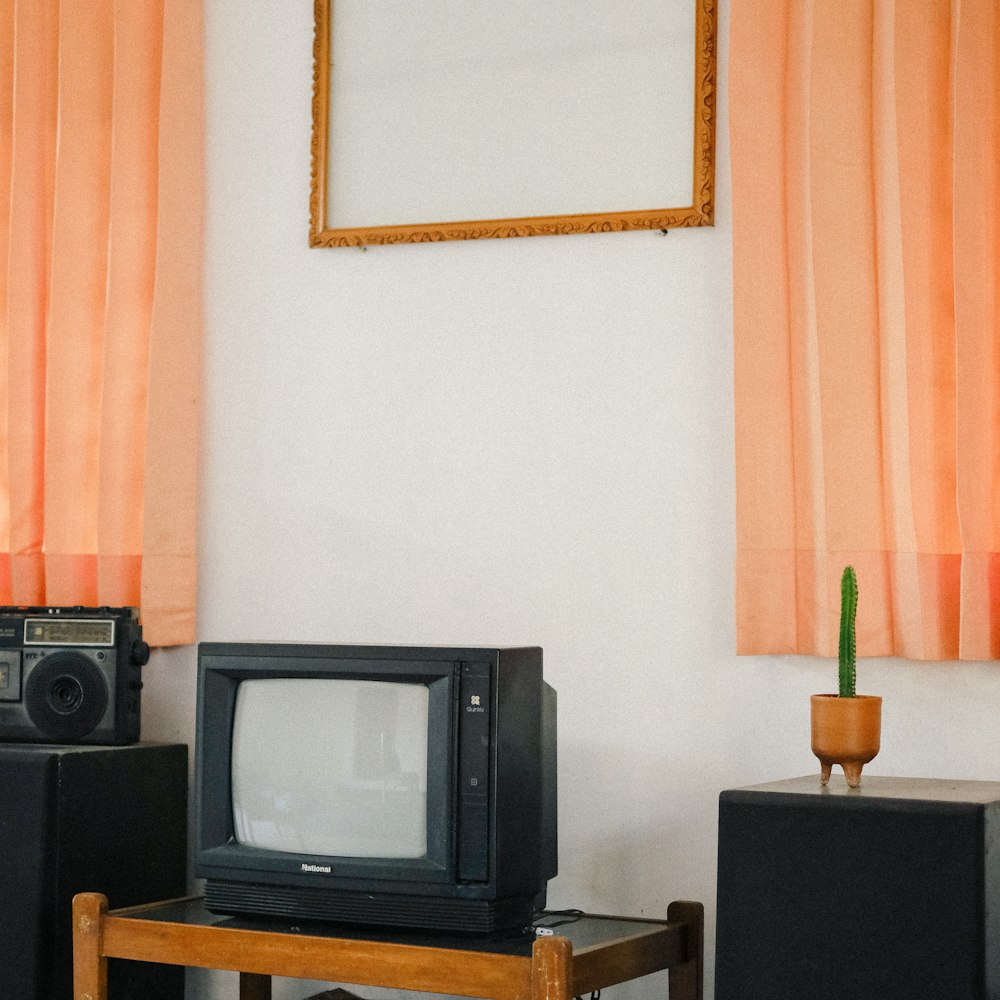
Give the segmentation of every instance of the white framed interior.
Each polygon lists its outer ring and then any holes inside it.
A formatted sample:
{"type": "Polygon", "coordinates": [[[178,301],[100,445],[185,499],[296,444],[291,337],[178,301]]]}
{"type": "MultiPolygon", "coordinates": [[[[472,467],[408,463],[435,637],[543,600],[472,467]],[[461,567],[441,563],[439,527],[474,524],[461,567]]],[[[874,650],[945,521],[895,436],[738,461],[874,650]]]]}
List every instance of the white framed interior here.
{"type": "Polygon", "coordinates": [[[316,0],[311,222],[312,246],[543,234],[710,224],[714,153],[714,0],[637,0],[628,4],[571,0],[509,0],[504,4],[473,4],[465,0],[427,0],[418,5],[376,0],[316,0]]]}

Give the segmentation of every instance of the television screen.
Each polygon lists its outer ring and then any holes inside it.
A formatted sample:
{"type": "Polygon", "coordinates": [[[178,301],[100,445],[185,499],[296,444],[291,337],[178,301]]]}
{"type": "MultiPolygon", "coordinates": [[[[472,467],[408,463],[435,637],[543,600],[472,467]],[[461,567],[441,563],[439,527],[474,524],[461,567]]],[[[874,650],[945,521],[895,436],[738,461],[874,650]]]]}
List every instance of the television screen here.
{"type": "Polygon", "coordinates": [[[428,688],[424,685],[341,679],[282,678],[243,681],[237,689],[232,740],[232,805],[236,840],[246,846],[289,853],[362,858],[421,858],[427,851],[426,807],[427,789],[428,688]]]}

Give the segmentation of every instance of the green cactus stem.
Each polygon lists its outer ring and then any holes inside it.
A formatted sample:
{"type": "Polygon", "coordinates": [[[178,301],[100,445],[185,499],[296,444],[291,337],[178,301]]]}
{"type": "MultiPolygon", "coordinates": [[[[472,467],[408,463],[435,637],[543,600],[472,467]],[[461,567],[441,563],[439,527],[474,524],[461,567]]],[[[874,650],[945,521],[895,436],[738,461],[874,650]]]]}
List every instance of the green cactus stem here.
{"type": "Polygon", "coordinates": [[[843,698],[853,698],[856,694],[856,632],[855,625],[858,600],[858,587],[856,574],[853,566],[846,566],[843,572],[841,584],[841,612],[839,646],[839,696],[843,698]]]}

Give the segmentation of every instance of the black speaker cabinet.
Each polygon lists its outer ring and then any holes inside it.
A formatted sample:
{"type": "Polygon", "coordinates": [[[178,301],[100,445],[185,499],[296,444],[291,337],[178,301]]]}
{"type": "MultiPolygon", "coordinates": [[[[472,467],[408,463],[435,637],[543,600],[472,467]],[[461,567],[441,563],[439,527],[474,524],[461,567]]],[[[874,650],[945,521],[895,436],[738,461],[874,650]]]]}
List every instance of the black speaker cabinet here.
{"type": "MultiPolygon", "coordinates": [[[[5,1000],[72,1000],[71,899],[79,891],[100,891],[114,908],[184,895],[186,884],[187,747],[180,744],[139,744],[121,747],[54,746],[0,743],[0,996],[5,1000]]],[[[109,963],[109,1000],[183,1000],[183,968],[113,961],[109,963]]]]}
{"type": "Polygon", "coordinates": [[[724,792],[720,796],[715,1000],[1000,1000],[1000,783],[893,778],[864,775],[860,788],[851,790],[837,773],[824,790],[817,775],[724,792]]]}

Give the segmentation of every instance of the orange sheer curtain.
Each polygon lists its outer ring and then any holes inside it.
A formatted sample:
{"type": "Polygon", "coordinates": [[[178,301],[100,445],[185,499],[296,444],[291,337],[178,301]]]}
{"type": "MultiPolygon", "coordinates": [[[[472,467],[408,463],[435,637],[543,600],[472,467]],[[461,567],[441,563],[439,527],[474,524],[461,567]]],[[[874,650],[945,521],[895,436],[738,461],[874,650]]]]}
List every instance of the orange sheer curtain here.
{"type": "Polygon", "coordinates": [[[737,611],[739,652],[835,655],[841,569],[853,562],[859,575],[858,647],[863,654],[931,659],[1000,658],[1000,247],[998,188],[1000,181],[1000,4],[989,0],[770,0],[731,5],[730,95],[733,187],[738,516],[737,611]]]}
{"type": "Polygon", "coordinates": [[[201,308],[202,132],[201,0],[0,0],[0,358],[0,603],[138,605],[148,641],[161,645],[193,641],[195,590],[195,489],[201,308]]]}

